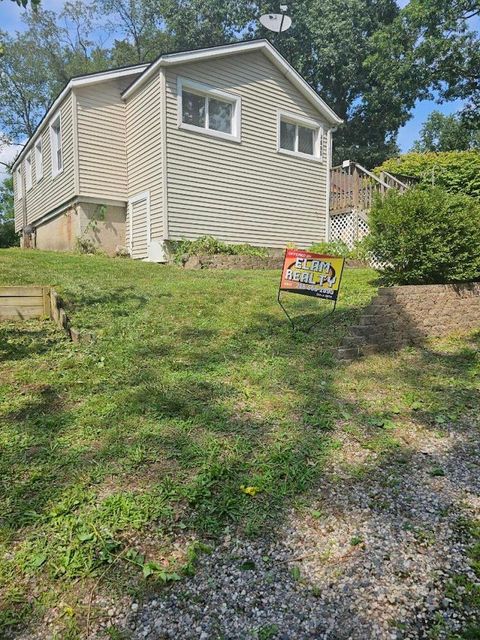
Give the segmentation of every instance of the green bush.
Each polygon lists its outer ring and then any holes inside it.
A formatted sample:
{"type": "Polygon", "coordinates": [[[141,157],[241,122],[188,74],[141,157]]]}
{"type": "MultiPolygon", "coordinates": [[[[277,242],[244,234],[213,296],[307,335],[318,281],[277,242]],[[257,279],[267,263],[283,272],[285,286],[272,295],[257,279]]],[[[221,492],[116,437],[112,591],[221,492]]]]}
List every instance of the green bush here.
{"type": "Polygon", "coordinates": [[[19,236],[16,234],[13,220],[9,220],[3,221],[0,218],[0,248],[5,248],[17,246],[19,245],[19,236]]]}
{"type": "Polygon", "coordinates": [[[388,265],[382,271],[382,278],[385,284],[424,284],[447,283],[480,279],[480,203],[471,197],[449,193],[438,187],[416,187],[402,194],[392,189],[385,198],[376,200],[369,216],[370,230],[368,246],[378,259],[388,265]]]}
{"type": "Polygon", "coordinates": [[[396,173],[419,178],[423,184],[439,186],[452,193],[462,193],[480,199],[480,151],[469,151],[431,152],[424,153],[414,152],[405,154],[399,157],[389,159],[376,169],[375,174],[383,170],[392,173],[396,173]]]}
{"type": "Polygon", "coordinates": [[[172,242],[171,247],[175,260],[181,260],[183,256],[204,255],[215,255],[219,254],[230,255],[237,255],[264,256],[268,255],[268,251],[261,247],[256,247],[246,244],[227,244],[211,236],[202,236],[193,241],[185,240],[172,242]]]}
{"type": "Polygon", "coordinates": [[[350,257],[350,250],[347,244],[340,240],[336,241],[326,242],[321,242],[315,243],[309,248],[309,252],[310,251],[321,254],[340,256],[346,258],[350,257]]]}

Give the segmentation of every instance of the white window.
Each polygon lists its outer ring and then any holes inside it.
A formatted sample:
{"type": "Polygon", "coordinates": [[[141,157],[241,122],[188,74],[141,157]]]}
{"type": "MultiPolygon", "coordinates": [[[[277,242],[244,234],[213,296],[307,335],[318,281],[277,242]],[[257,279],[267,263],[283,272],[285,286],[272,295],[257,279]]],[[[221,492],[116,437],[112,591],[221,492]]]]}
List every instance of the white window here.
{"type": "Polygon", "coordinates": [[[226,93],[209,86],[185,79],[179,77],[177,82],[178,100],[178,122],[180,128],[192,130],[231,140],[240,141],[241,100],[239,96],[226,93]]]}
{"type": "Polygon", "coordinates": [[[42,139],[40,138],[37,142],[35,146],[35,167],[36,181],[39,182],[43,176],[43,167],[42,144],[42,139]]]}
{"type": "Polygon", "coordinates": [[[19,165],[16,170],[16,187],[17,195],[18,199],[22,199],[23,195],[22,174],[22,169],[21,165],[19,165]]]}
{"type": "Polygon", "coordinates": [[[304,118],[300,118],[287,114],[279,113],[278,120],[278,150],[283,153],[292,154],[311,159],[321,159],[322,133],[322,127],[317,123],[304,118]]]}
{"type": "Polygon", "coordinates": [[[25,162],[25,175],[26,189],[27,191],[31,189],[32,187],[32,157],[30,152],[26,157],[25,162]]]}
{"type": "Polygon", "coordinates": [[[53,120],[50,126],[51,153],[52,155],[52,177],[54,177],[60,173],[63,169],[62,143],[61,128],[61,119],[60,114],[53,120]]]}

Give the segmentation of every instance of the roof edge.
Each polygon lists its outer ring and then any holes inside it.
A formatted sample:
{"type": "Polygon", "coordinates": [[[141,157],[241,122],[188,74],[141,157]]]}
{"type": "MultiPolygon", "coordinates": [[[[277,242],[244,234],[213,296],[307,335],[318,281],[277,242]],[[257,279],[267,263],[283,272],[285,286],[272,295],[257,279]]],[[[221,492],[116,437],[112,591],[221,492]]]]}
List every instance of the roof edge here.
{"type": "Polygon", "coordinates": [[[27,141],[12,166],[12,172],[23,159],[26,154],[39,135],[43,124],[60,105],[74,87],[86,86],[100,82],[106,81],[113,78],[131,75],[138,72],[143,73],[148,67],[150,63],[141,63],[143,64],[131,65],[109,70],[91,73],[79,76],[72,77],[50,105],[42,118],[38,124],[34,132],[27,141]]]}
{"type": "Polygon", "coordinates": [[[268,39],[257,39],[239,42],[201,49],[165,54],[156,59],[132,84],[123,91],[122,98],[127,99],[155,73],[159,68],[179,64],[216,58],[238,53],[263,50],[266,55],[284,74],[317,109],[333,127],[340,125],[343,121],[325,102],[301,75],[280,53],[268,39]]]}

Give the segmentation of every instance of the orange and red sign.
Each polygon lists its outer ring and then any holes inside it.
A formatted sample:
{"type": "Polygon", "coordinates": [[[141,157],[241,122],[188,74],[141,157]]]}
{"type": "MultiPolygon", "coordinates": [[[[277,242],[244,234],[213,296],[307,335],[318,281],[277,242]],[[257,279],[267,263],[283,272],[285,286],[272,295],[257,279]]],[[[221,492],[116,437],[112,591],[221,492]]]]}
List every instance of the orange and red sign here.
{"type": "Polygon", "coordinates": [[[344,257],[324,255],[296,249],[286,249],[280,287],[280,291],[285,291],[312,296],[333,301],[337,300],[344,264],[344,257]]]}

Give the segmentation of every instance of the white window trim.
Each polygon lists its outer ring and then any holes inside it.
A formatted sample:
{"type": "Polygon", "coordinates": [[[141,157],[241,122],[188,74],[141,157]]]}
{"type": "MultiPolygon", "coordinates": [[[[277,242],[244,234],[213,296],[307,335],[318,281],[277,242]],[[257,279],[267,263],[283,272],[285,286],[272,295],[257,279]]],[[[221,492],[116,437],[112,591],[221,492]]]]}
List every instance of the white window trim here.
{"type": "Polygon", "coordinates": [[[139,201],[146,200],[147,210],[147,250],[150,245],[151,241],[151,222],[150,199],[150,191],[146,191],[137,194],[128,200],[129,228],[130,233],[129,242],[129,252],[131,257],[133,250],[133,226],[132,205],[139,201]]]}
{"type": "MultiPolygon", "coordinates": [[[[322,144],[324,131],[322,123],[317,121],[294,114],[283,111],[277,111],[277,152],[283,154],[301,158],[317,162],[323,161],[322,144]],[[293,124],[303,126],[314,130],[315,134],[314,141],[314,155],[307,154],[297,151],[293,151],[281,148],[281,122],[282,120],[293,124]]],[[[296,145],[298,148],[298,131],[297,129],[296,140],[296,145]]]]}
{"type": "Polygon", "coordinates": [[[236,142],[241,142],[241,97],[237,95],[225,92],[209,85],[201,83],[177,75],[178,128],[204,134],[206,135],[236,142]],[[214,130],[208,128],[208,120],[205,127],[201,127],[182,122],[182,117],[183,110],[182,101],[182,95],[183,89],[189,90],[207,97],[218,98],[233,105],[232,122],[232,134],[214,130]]]}
{"type": "Polygon", "coordinates": [[[27,192],[31,190],[33,186],[32,163],[32,155],[30,151],[25,158],[25,186],[27,192]]]}
{"type": "Polygon", "coordinates": [[[52,174],[52,178],[54,178],[62,173],[64,168],[63,144],[62,125],[62,121],[61,114],[59,111],[51,120],[49,125],[50,137],[51,158],[52,174]],[[56,164],[56,154],[54,154],[54,135],[53,127],[58,120],[60,127],[60,148],[62,151],[62,166],[59,170],[56,164]]]}
{"type": "Polygon", "coordinates": [[[16,187],[16,192],[18,200],[21,200],[23,197],[23,183],[22,168],[22,164],[20,164],[16,169],[16,181],[15,179],[16,187]]]}
{"type": "Polygon", "coordinates": [[[35,175],[37,184],[43,177],[43,147],[42,138],[41,136],[34,146],[35,166],[35,175]],[[39,146],[41,150],[39,152],[39,146]]]}

